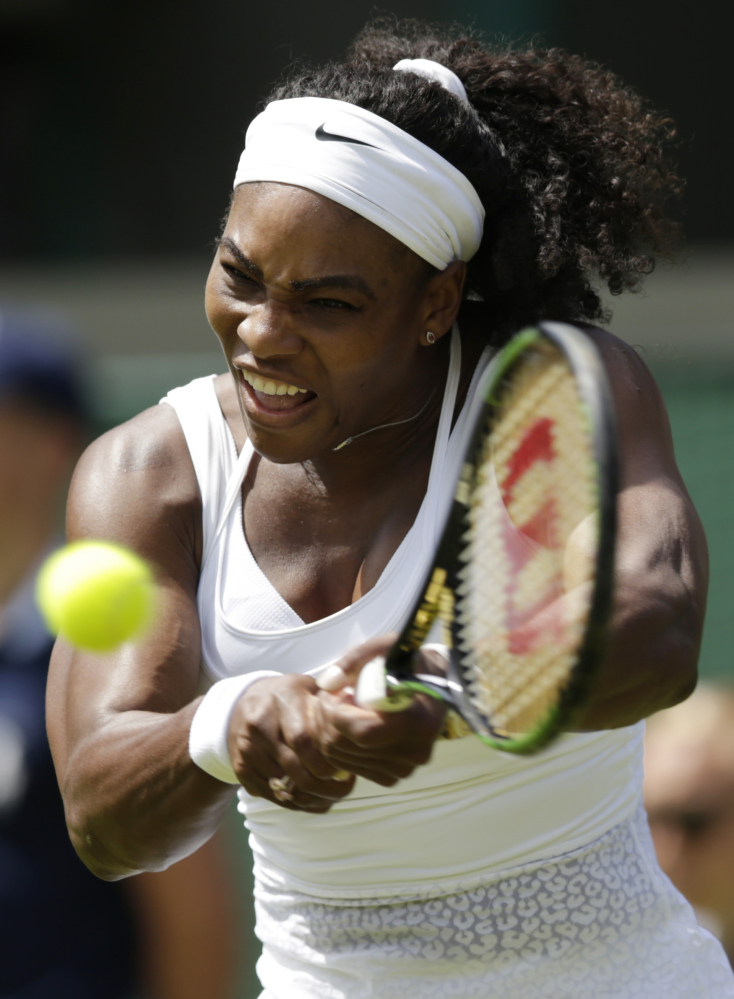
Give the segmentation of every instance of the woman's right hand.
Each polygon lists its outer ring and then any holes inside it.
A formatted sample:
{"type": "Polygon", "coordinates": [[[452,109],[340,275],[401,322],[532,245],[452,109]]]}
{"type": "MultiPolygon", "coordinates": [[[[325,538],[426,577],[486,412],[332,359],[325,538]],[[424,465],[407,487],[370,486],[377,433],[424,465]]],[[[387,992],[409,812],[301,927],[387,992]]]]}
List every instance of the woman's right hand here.
{"type": "MultiPolygon", "coordinates": [[[[347,688],[332,693],[320,688],[313,677],[306,675],[290,675],[258,680],[238,700],[229,723],[228,746],[233,769],[247,792],[291,809],[324,812],[352,791],[355,775],[389,788],[429,761],[434,743],[444,721],[445,705],[425,695],[417,695],[409,708],[396,714],[383,713],[357,706],[347,688]]],[[[364,663],[390,649],[395,636],[369,640],[339,661],[347,679],[355,678],[364,663]]]]}
{"type": "Polygon", "coordinates": [[[318,747],[321,724],[318,687],[312,677],[298,674],[262,679],[251,685],[237,702],[231,716],[228,734],[228,745],[232,767],[240,782],[250,795],[265,798],[287,809],[324,813],[353,789],[355,777],[329,760],[318,747]]]}

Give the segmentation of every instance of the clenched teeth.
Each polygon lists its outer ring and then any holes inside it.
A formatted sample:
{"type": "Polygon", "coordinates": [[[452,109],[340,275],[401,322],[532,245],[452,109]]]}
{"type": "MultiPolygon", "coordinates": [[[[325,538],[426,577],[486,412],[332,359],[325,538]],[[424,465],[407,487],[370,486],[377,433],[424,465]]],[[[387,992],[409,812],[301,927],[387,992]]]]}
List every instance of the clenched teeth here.
{"type": "Polygon", "coordinates": [[[294,395],[298,393],[308,393],[307,389],[300,388],[286,383],[263,378],[248,371],[243,370],[243,377],[254,390],[269,395],[294,395]]]}

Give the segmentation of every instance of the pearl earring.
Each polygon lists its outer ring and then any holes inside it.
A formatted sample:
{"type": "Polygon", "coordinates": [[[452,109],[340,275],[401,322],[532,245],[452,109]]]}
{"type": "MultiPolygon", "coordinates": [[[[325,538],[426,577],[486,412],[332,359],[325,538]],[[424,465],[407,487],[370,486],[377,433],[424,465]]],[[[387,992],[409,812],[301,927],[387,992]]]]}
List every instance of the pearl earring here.
{"type": "Polygon", "coordinates": [[[426,331],[426,339],[429,345],[435,344],[436,339],[434,333],[430,331],[426,331]]]}

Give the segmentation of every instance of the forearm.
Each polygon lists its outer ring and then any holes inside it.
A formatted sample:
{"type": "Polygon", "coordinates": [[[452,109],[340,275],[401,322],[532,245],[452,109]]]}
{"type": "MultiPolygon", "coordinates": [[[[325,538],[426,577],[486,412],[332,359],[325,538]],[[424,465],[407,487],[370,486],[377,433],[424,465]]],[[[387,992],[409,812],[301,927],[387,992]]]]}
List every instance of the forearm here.
{"type": "Polygon", "coordinates": [[[191,721],[199,700],[170,715],[133,710],[115,715],[79,742],[66,760],[57,762],[59,782],[64,799],[70,838],[82,861],[98,876],[111,881],[144,870],[161,870],[190,853],[207,840],[218,826],[235,789],[202,772],[188,757],[188,733],[191,721]]]}
{"type": "Polygon", "coordinates": [[[592,684],[591,696],[573,727],[579,731],[615,728],[632,724],[657,711],[679,702],[691,693],[695,685],[704,611],[699,602],[678,578],[676,587],[669,579],[666,585],[641,591],[631,585],[619,587],[614,616],[607,638],[606,653],[592,684]]]}
{"type": "Polygon", "coordinates": [[[590,334],[601,351],[614,395],[619,446],[620,482],[617,505],[618,533],[615,560],[614,616],[607,634],[604,660],[592,682],[591,697],[573,727],[584,730],[625,726],[687,697],[694,687],[705,611],[708,577],[708,558],[705,534],[676,465],[672,437],[663,399],[649,371],[634,350],[605,332],[591,329],[590,334]]]}

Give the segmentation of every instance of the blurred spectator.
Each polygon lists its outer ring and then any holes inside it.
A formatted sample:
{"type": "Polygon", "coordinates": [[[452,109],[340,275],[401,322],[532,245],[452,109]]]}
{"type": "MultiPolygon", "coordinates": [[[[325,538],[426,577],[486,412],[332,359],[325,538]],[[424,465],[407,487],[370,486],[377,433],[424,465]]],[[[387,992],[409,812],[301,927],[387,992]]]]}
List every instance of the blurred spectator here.
{"type": "Polygon", "coordinates": [[[648,719],[645,755],[645,801],[660,866],[696,909],[700,922],[719,937],[734,965],[734,688],[701,685],[688,701],[648,719]]]}
{"type": "Polygon", "coordinates": [[[35,575],[41,562],[58,542],[65,487],[88,432],[88,419],[77,359],[65,343],[27,318],[0,313],[0,927],[0,999],[127,999],[134,994],[156,999],[223,999],[231,994],[233,974],[232,902],[220,844],[216,838],[197,853],[161,874],[147,874],[114,884],[98,881],[80,862],[70,845],[45,732],[44,705],[46,673],[52,642],[39,617],[33,597],[35,575]]]}

